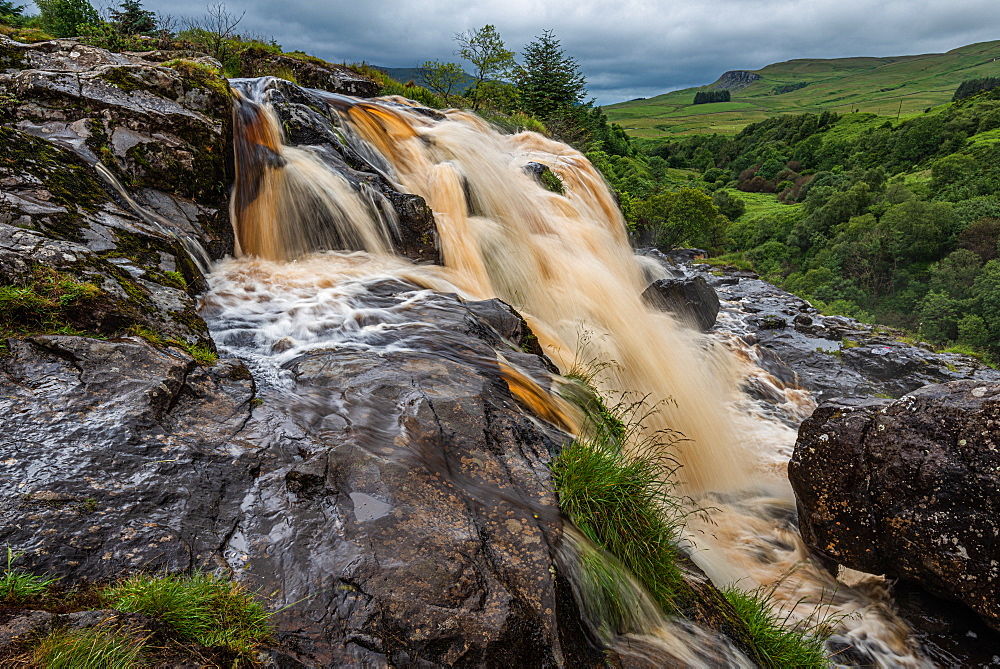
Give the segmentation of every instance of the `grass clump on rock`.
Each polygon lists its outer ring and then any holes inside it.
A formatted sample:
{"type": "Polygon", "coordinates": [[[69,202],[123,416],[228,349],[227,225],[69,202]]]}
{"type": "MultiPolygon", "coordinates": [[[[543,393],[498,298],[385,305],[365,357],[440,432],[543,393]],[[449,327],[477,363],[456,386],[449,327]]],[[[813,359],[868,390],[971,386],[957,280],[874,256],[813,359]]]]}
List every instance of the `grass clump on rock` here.
{"type": "Polygon", "coordinates": [[[635,586],[641,587],[665,615],[684,615],[690,610],[712,608],[737,635],[734,642],[767,668],[802,667],[825,667],[829,664],[822,642],[829,633],[828,626],[807,621],[795,624],[775,613],[771,605],[772,592],[761,588],[747,592],[731,587],[717,592],[710,602],[704,600],[685,578],[684,557],[679,543],[683,523],[690,506],[676,493],[676,472],[679,465],[670,457],[671,447],[684,436],[668,431],[647,439],[639,435],[644,405],[642,401],[608,406],[587,379],[574,374],[563,395],[582,409],[585,418],[582,433],[553,459],[551,467],[561,510],[593,545],[579,549],[579,583],[585,607],[595,615],[602,627],[621,632],[642,630],[644,599],[635,586]]]}
{"type": "Polygon", "coordinates": [[[821,668],[829,666],[829,661],[823,647],[824,634],[818,625],[810,625],[808,621],[798,624],[792,624],[787,615],[783,618],[772,609],[771,602],[771,592],[762,588],[746,591],[731,586],[721,591],[723,595],[746,624],[759,656],[766,662],[766,666],[777,669],[786,667],[821,668]]]}
{"type": "MultiPolygon", "coordinates": [[[[681,500],[673,494],[676,483],[672,477],[677,465],[660,446],[669,445],[646,441],[635,452],[627,454],[623,448],[638,429],[638,421],[628,421],[625,417],[636,412],[638,405],[609,408],[597,394],[581,383],[582,393],[573,399],[584,411],[587,422],[582,434],[553,459],[552,470],[561,508],[587,538],[617,559],[649,593],[655,602],[667,613],[677,612],[691,594],[680,569],[680,551],[677,545],[682,518],[681,500]]],[[[596,584],[607,580],[594,573],[596,584]]],[[[665,435],[668,442],[677,435],[665,435]]]]}
{"type": "Polygon", "coordinates": [[[143,614],[160,619],[168,625],[182,638],[210,648],[222,647],[238,656],[248,656],[270,633],[269,614],[262,604],[240,584],[207,574],[154,576],[145,574],[138,574],[104,588],[101,599],[116,610],[143,614]]]}
{"type": "Polygon", "coordinates": [[[35,649],[34,658],[38,665],[47,669],[129,669],[141,665],[145,639],[137,639],[121,631],[104,626],[97,627],[78,630],[59,630],[52,632],[42,639],[35,649]]]}
{"type": "Polygon", "coordinates": [[[0,603],[17,603],[43,596],[56,579],[47,579],[13,568],[13,563],[18,557],[8,546],[7,551],[7,564],[3,574],[0,578],[0,603]]]}

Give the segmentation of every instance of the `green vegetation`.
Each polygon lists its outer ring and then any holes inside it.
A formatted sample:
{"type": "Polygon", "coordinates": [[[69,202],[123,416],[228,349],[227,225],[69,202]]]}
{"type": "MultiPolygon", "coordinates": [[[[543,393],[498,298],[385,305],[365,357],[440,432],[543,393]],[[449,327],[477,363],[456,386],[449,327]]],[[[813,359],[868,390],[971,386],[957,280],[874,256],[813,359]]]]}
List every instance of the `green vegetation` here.
{"type": "Polygon", "coordinates": [[[713,103],[727,103],[731,101],[731,92],[726,88],[721,90],[699,91],[695,96],[692,104],[697,105],[713,103]]]}
{"type": "Polygon", "coordinates": [[[157,346],[164,347],[174,347],[182,349],[192,357],[200,366],[214,366],[218,361],[218,355],[211,347],[205,344],[193,344],[178,338],[167,338],[149,329],[139,325],[133,325],[129,330],[130,334],[140,337],[157,346]]]}
{"type": "MultiPolygon", "coordinates": [[[[673,445],[684,437],[672,431],[659,434],[653,439],[642,439],[639,434],[644,403],[621,403],[609,407],[590,384],[591,376],[574,374],[562,394],[583,411],[585,421],[580,435],[554,458],[551,465],[560,507],[591,544],[580,547],[578,584],[587,610],[596,618],[603,632],[620,633],[636,630],[645,606],[641,587],[663,613],[681,616],[697,596],[685,579],[681,565],[683,558],[678,542],[687,504],[675,493],[677,464],[670,456],[673,445]]],[[[728,629],[750,645],[749,650],[769,667],[826,667],[822,643],[829,630],[815,623],[807,628],[790,624],[789,618],[781,619],[771,612],[770,593],[760,590],[745,593],[731,588],[721,593],[733,610],[719,614],[727,620],[728,629]]]]}
{"type": "Polygon", "coordinates": [[[80,35],[82,25],[96,25],[101,22],[97,12],[88,0],[34,0],[40,11],[40,19],[41,27],[55,37],[71,37],[80,35]]]}
{"type": "Polygon", "coordinates": [[[650,98],[611,105],[606,110],[610,121],[624,126],[633,137],[660,139],[682,135],[711,133],[734,134],[748,125],[772,117],[829,111],[842,114],[858,111],[893,118],[905,118],[920,114],[926,109],[948,102],[962,81],[997,75],[995,59],[1000,57],[1000,40],[965,46],[945,53],[882,58],[802,59],[773,64],[756,71],[762,78],[745,87],[732,90],[732,103],[694,106],[692,100],[697,91],[707,91],[708,87],[681,90],[650,98]]]}
{"type": "Polygon", "coordinates": [[[56,579],[48,579],[25,572],[13,567],[14,561],[19,557],[8,546],[7,551],[7,564],[3,574],[0,578],[0,603],[17,604],[44,595],[56,579]]]}
{"type": "Polygon", "coordinates": [[[157,618],[165,622],[183,638],[208,647],[222,647],[239,656],[248,656],[257,645],[269,635],[268,612],[253,596],[237,583],[204,574],[188,576],[138,574],[107,587],[102,592],[102,600],[117,610],[139,613],[157,618]]]}
{"type": "Polygon", "coordinates": [[[797,624],[791,622],[789,614],[783,618],[774,612],[771,605],[771,592],[760,588],[750,591],[744,591],[734,587],[721,590],[724,597],[734,608],[741,619],[746,623],[755,647],[767,667],[778,669],[790,667],[822,669],[830,665],[823,647],[823,638],[828,635],[816,625],[810,626],[808,620],[797,624]]]}
{"type": "Polygon", "coordinates": [[[955,101],[963,99],[982,92],[989,91],[994,89],[1000,87],[1000,78],[996,77],[983,77],[964,81],[959,85],[954,94],[952,100],[955,101]]]}
{"type": "Polygon", "coordinates": [[[47,268],[35,268],[30,281],[22,285],[0,285],[0,339],[38,334],[79,334],[86,326],[87,320],[86,305],[95,301],[103,294],[95,284],[78,281],[72,277],[47,268]]]}
{"type": "Polygon", "coordinates": [[[45,669],[130,669],[143,665],[141,660],[146,640],[132,637],[127,632],[101,626],[77,630],[56,630],[44,637],[36,647],[34,653],[34,660],[45,669]]]}
{"type": "MultiPolygon", "coordinates": [[[[22,607],[63,612],[112,608],[124,612],[138,613],[155,618],[166,624],[174,636],[167,640],[176,649],[194,644],[210,649],[233,666],[252,660],[254,650],[270,636],[269,614],[261,603],[240,584],[207,574],[181,575],[163,574],[159,575],[139,574],[102,586],[90,585],[81,590],[57,591],[52,587],[56,580],[34,576],[11,566],[17,557],[8,547],[7,567],[0,579],[0,604],[14,604],[22,607]]],[[[148,664],[161,649],[148,644],[151,635],[148,631],[102,624],[92,628],[72,630],[57,628],[46,636],[30,642],[33,659],[41,666],[80,669],[128,668],[148,664]]]]}
{"type": "MultiPolygon", "coordinates": [[[[581,436],[559,453],[551,465],[561,508],[586,537],[620,561],[648,591],[658,605],[666,612],[677,612],[691,595],[680,569],[677,542],[682,515],[680,500],[671,494],[676,484],[672,476],[676,466],[659,444],[648,443],[636,454],[627,455],[623,449],[637,426],[624,423],[619,414],[623,407],[609,409],[596,394],[583,404],[589,425],[581,436]]],[[[597,583],[605,581],[598,575],[593,575],[597,583]]]]}
{"type": "Polygon", "coordinates": [[[735,135],[699,135],[668,142],[639,141],[645,155],[617,156],[588,154],[618,194],[637,243],[667,246],[683,244],[698,246],[753,268],[768,280],[807,299],[825,313],[837,313],[914,332],[939,348],[961,346],[987,361],[1000,359],[1000,189],[1000,89],[993,89],[901,120],[860,113],[839,116],[833,112],[780,116],[750,125],[735,135]],[[685,193],[692,206],[681,216],[673,215],[671,207],[685,193]],[[710,195],[717,218],[691,190],[710,195]]]}

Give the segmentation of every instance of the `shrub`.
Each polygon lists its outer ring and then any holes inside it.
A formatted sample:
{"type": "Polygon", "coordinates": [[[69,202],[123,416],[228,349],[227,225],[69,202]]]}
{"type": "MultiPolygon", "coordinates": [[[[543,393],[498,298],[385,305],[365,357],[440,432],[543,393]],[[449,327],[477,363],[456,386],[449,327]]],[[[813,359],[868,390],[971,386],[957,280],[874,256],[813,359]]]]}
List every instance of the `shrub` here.
{"type": "Polygon", "coordinates": [[[88,0],[35,0],[40,12],[41,25],[49,33],[56,37],[69,37],[81,35],[81,26],[87,24],[95,26],[101,23],[100,18],[97,12],[88,0]]]}

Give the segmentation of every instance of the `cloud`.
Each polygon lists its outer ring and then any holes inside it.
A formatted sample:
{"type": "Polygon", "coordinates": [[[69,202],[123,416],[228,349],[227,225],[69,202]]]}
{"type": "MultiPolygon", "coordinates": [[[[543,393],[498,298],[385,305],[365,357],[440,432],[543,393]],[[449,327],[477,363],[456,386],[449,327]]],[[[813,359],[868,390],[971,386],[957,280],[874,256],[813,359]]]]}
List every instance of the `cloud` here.
{"type": "MultiPolygon", "coordinates": [[[[711,82],[728,69],[756,69],[773,62],[808,57],[885,56],[937,52],[996,38],[995,26],[1000,25],[1000,4],[993,0],[884,0],[878,4],[867,0],[697,0],[669,3],[658,0],[565,0],[492,2],[447,0],[395,0],[320,2],[313,0],[250,0],[226,5],[231,12],[247,11],[239,29],[273,38],[287,49],[301,49],[332,61],[367,62],[384,66],[413,67],[428,59],[455,60],[453,34],[492,22],[512,49],[518,50],[546,29],[552,29],[568,53],[578,60],[592,94],[603,104],[711,82]]],[[[205,4],[189,0],[146,0],[146,8],[178,17],[197,17],[205,12],[205,4]]]]}

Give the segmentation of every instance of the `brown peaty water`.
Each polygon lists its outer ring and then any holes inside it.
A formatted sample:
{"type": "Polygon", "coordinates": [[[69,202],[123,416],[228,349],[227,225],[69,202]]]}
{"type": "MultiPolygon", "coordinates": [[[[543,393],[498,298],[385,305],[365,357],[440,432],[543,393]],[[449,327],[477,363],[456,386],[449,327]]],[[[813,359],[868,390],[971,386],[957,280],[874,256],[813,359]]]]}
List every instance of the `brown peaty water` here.
{"type": "MultiPolygon", "coordinates": [[[[644,417],[637,441],[662,430],[680,431],[687,439],[672,446],[685,492],[707,511],[692,517],[686,533],[690,555],[718,585],[773,588],[777,607],[792,620],[827,618],[837,630],[830,647],[842,654],[844,664],[861,661],[881,666],[925,666],[905,626],[892,612],[880,580],[859,578],[847,585],[812,565],[794,527],[794,505],[783,469],[796,434],[791,425],[809,413],[813,403],[804,390],[784,388],[754,363],[754,352],[730,341],[714,341],[649,308],[640,299],[647,280],[629,245],[625,221],[601,176],[580,152],[536,133],[500,134],[475,115],[455,109],[433,117],[412,110],[403,99],[359,100],[330,95],[328,104],[341,115],[340,135],[359,155],[374,156],[385,175],[402,191],[422,196],[433,210],[443,265],[416,265],[392,255],[390,242],[396,221],[378,197],[329,169],[313,151],[282,145],[280,127],[268,106],[246,101],[237,118],[238,177],[231,209],[243,258],[222,264],[212,279],[211,302],[229,318],[254,323],[266,344],[263,355],[281,359],[309,347],[331,345],[330,336],[365,338],[347,299],[364,291],[365,282],[399,278],[432,291],[456,292],[470,299],[502,298],[524,314],[544,349],[562,372],[595,372],[601,391],[612,398],[640,396],[657,409],[644,417]],[[753,412],[738,385],[749,378],[780,395],[787,410],[784,422],[753,412]],[[523,168],[529,161],[545,165],[563,180],[564,194],[551,193],[523,168]],[[322,249],[349,249],[363,253],[304,255],[322,249]]],[[[572,430],[573,418],[553,399],[511,367],[507,379],[514,393],[546,418],[572,430]]],[[[679,636],[675,625],[659,619],[643,635],[664,644],[679,636]]]]}

